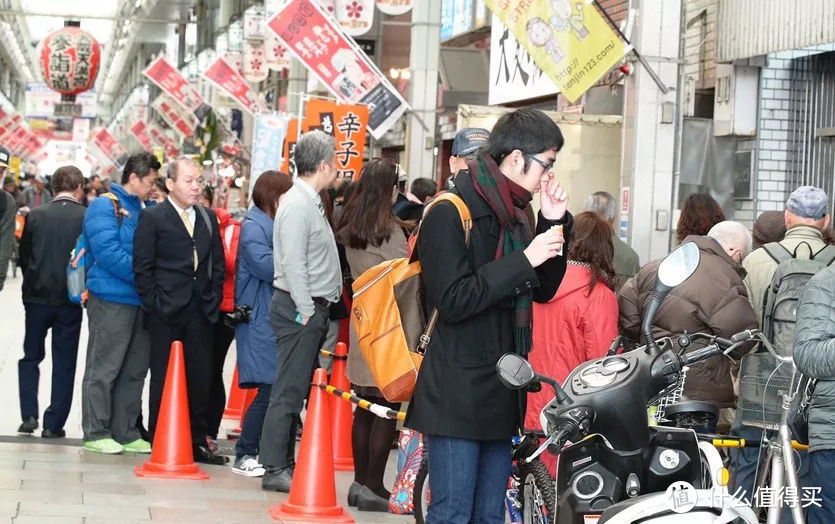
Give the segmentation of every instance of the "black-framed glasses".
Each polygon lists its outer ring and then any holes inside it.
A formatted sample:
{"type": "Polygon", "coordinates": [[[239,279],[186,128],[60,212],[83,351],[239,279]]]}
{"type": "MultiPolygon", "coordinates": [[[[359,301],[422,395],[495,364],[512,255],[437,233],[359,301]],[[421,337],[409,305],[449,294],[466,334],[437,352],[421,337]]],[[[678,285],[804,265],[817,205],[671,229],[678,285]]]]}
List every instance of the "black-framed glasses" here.
{"type": "Polygon", "coordinates": [[[533,160],[541,166],[542,166],[545,172],[549,172],[555,164],[555,160],[550,161],[552,162],[546,163],[532,154],[524,153],[524,156],[529,158],[533,160]]]}

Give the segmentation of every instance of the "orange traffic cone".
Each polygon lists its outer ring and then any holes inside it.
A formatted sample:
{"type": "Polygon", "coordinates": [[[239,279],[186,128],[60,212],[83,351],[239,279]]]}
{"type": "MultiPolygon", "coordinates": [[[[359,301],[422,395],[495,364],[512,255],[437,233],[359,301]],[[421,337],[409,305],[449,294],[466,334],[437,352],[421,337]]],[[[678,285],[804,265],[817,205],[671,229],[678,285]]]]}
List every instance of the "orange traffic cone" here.
{"type": "Polygon", "coordinates": [[[226,407],[223,414],[223,418],[240,418],[246,401],[244,392],[239,387],[239,378],[237,365],[236,363],[234,370],[232,384],[230,389],[226,407]]]}
{"type": "Polygon", "coordinates": [[[270,512],[273,519],[286,521],[305,522],[350,523],[355,522],[349,513],[337,502],[335,490],[335,475],[333,466],[328,404],[325,393],[317,386],[326,382],[327,374],[325,370],[320,368],[315,371],[309,397],[307,415],[301,441],[298,460],[288,499],[280,505],[272,506],[270,512]]]}
{"type": "MultiPolygon", "coordinates": [[[[331,431],[333,447],[334,467],[336,471],[353,471],[354,465],[352,451],[352,433],[353,411],[351,403],[333,395],[329,395],[331,406],[332,422],[331,431]]],[[[336,345],[331,376],[330,385],[342,391],[350,391],[350,384],[346,374],[347,345],[339,341],[336,345]]]]}
{"type": "Polygon", "coordinates": [[[257,394],[258,390],[254,388],[252,389],[247,389],[245,393],[245,401],[243,410],[239,420],[238,426],[233,430],[227,432],[227,438],[231,440],[239,438],[242,431],[242,427],[246,415],[257,394]]]}
{"type": "Polygon", "coordinates": [[[161,403],[150,460],[134,469],[135,475],[139,477],[168,478],[201,480],[208,479],[209,475],[200,469],[193,461],[192,446],[184,361],[183,343],[175,340],[172,344],[161,403]]]}

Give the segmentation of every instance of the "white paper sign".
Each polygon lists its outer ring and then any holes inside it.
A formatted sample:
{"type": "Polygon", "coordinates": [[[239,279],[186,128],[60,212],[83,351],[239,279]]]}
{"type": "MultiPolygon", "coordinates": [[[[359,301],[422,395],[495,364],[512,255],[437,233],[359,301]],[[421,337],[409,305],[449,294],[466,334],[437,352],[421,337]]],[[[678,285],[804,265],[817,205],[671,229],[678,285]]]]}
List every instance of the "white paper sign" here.
{"type": "Polygon", "coordinates": [[[557,94],[558,88],[543,71],[539,68],[521,45],[507,28],[496,16],[492,16],[489,91],[488,101],[490,105],[502,104],[527,99],[557,94]]]}

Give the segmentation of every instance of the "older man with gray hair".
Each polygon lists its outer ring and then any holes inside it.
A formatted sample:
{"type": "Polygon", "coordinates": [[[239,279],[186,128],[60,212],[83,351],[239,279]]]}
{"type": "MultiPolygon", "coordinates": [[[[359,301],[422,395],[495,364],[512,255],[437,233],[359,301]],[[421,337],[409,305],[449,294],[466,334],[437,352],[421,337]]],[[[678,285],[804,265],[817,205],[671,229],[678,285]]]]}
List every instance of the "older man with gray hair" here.
{"type": "Polygon", "coordinates": [[[628,280],[640,271],[639,255],[618,236],[615,224],[617,217],[617,201],[613,195],[604,191],[597,191],[586,198],[582,210],[595,212],[606,220],[612,228],[612,238],[614,250],[613,264],[618,277],[616,285],[616,291],[628,280]]]}
{"type": "Polygon", "coordinates": [[[329,321],[329,305],[341,299],[342,278],[336,243],[319,194],[334,184],[337,174],[334,139],[321,131],[315,130],[303,135],[295,146],[294,158],[298,176],[280,204],[274,222],[274,286],[276,290],[270,308],[270,317],[278,340],[277,374],[271,394],[262,432],[260,458],[266,470],[261,484],[264,490],[289,492],[294,470],[294,451],[298,417],[310,384],[313,367],[327,334],[329,321]]]}
{"type": "MultiPolygon", "coordinates": [[[[691,235],[684,239],[684,243],[693,242],[700,250],[700,261],[698,269],[688,280],[671,291],[667,299],[656,315],[653,330],[655,336],[667,336],[684,332],[693,333],[699,332],[727,338],[745,329],[756,329],[758,324],[743,283],[744,272],[741,262],[751,249],[751,235],[745,226],[737,222],[724,221],[715,225],[706,236],[691,235]]],[[[687,375],[684,393],[689,399],[709,402],[719,409],[718,431],[724,433],[730,429],[736,403],[730,362],[725,356],[717,356],[692,366],[687,375]]],[[[650,302],[660,260],[654,260],[645,266],[623,286],[618,295],[620,332],[636,341],[640,338],[640,327],[650,302]]],[[[748,347],[729,356],[739,359],[748,347]]],[[[698,342],[685,349],[689,352],[701,347],[698,342]]]]}

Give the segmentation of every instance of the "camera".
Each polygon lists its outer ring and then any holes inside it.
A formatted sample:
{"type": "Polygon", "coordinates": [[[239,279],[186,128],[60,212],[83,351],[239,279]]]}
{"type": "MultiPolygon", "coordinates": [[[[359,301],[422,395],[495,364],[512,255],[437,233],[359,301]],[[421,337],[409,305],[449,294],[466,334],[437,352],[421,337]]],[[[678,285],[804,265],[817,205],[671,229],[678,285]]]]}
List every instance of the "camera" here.
{"type": "Polygon", "coordinates": [[[225,324],[233,329],[237,324],[249,322],[250,314],[252,310],[251,306],[244,304],[239,305],[235,305],[233,311],[225,315],[225,324]]]}

